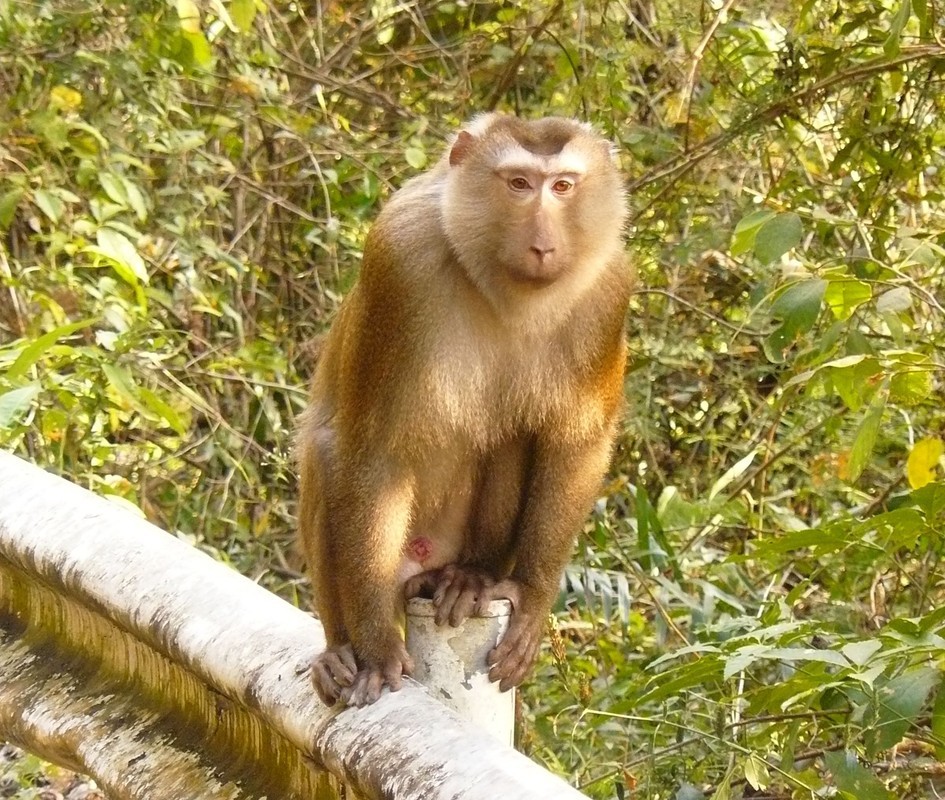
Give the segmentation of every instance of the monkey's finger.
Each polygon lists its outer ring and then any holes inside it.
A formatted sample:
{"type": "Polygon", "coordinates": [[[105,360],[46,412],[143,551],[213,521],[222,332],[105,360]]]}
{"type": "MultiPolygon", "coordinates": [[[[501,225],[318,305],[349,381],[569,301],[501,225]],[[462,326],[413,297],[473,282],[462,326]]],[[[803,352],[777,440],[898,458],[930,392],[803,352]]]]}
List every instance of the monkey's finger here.
{"type": "Polygon", "coordinates": [[[527,673],[537,654],[537,640],[529,640],[522,643],[520,647],[510,652],[506,658],[491,669],[489,675],[490,681],[500,681],[500,691],[505,691],[521,683],[527,673]]]}
{"type": "Polygon", "coordinates": [[[476,580],[470,582],[459,595],[451,610],[449,619],[451,626],[457,627],[472,615],[478,604],[483,588],[481,581],[476,580]]]}
{"type": "Polygon", "coordinates": [[[443,593],[442,598],[438,604],[435,600],[436,608],[435,621],[437,625],[442,625],[448,622],[455,628],[459,623],[453,621],[453,617],[452,613],[457,601],[463,592],[465,587],[465,582],[463,576],[457,576],[454,580],[443,593]]]}
{"type": "Polygon", "coordinates": [[[484,583],[475,608],[476,615],[485,615],[488,609],[488,605],[494,600],[504,599],[510,601],[513,613],[521,604],[521,589],[519,583],[511,579],[506,579],[496,582],[491,580],[484,583]]]}
{"type": "Polygon", "coordinates": [[[407,580],[404,585],[404,595],[405,599],[409,599],[420,596],[432,597],[439,584],[440,576],[440,570],[431,570],[416,575],[407,580]]]}
{"type": "Polygon", "coordinates": [[[325,659],[324,665],[334,681],[342,686],[349,686],[354,680],[357,671],[357,667],[353,660],[349,664],[342,656],[333,654],[331,657],[325,659]]]}
{"type": "Polygon", "coordinates": [[[317,694],[322,702],[329,706],[333,705],[338,699],[341,687],[325,672],[321,668],[313,666],[312,675],[312,682],[317,694]]]}
{"type": "Polygon", "coordinates": [[[384,671],[384,679],[391,691],[398,691],[401,689],[403,681],[403,672],[400,664],[398,663],[396,667],[392,667],[384,671]]]}

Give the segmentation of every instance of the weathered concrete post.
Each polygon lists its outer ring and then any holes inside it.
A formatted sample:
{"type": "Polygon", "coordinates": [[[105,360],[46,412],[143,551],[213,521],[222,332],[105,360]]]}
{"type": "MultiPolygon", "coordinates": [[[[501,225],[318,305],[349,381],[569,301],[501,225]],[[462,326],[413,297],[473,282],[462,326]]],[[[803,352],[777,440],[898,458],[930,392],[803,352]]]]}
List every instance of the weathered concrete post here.
{"type": "Polygon", "coordinates": [[[512,745],[514,736],[515,691],[499,692],[498,683],[489,682],[486,656],[506,632],[511,614],[511,603],[506,600],[492,601],[485,616],[471,618],[458,627],[437,626],[434,621],[434,609],[431,600],[415,598],[407,602],[407,648],[415,663],[414,679],[429,689],[435,698],[454,710],[463,718],[485,730],[504,743],[512,745]]]}

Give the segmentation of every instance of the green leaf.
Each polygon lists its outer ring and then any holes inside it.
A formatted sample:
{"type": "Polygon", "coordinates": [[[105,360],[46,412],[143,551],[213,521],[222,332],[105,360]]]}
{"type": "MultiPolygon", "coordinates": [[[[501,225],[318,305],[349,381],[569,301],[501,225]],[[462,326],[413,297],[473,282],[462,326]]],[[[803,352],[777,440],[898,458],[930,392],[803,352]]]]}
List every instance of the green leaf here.
{"type": "Polygon", "coordinates": [[[945,691],[940,688],[932,711],[931,730],[934,736],[933,739],[936,757],[941,761],[945,760],[945,691]]]}
{"type": "Polygon", "coordinates": [[[24,190],[20,188],[15,188],[3,194],[0,198],[0,227],[5,228],[9,228],[13,220],[16,209],[20,200],[24,194],[24,190]]]}
{"type": "Polygon", "coordinates": [[[778,259],[800,243],[803,233],[803,227],[800,217],[792,212],[779,214],[766,222],[758,229],[754,243],[754,254],[764,263],[770,263],[778,259]]]}
{"type": "Polygon", "coordinates": [[[945,482],[932,483],[912,492],[912,500],[924,513],[927,519],[935,522],[939,516],[945,517],[945,482]]]}
{"type": "Polygon", "coordinates": [[[146,221],[148,214],[145,198],[139,187],[133,182],[122,175],[121,181],[130,206],[140,221],[146,221]]]}
{"type": "Polygon", "coordinates": [[[867,464],[875,446],[886,403],[886,399],[884,393],[879,393],[871,403],[858,428],[850,454],[847,478],[849,482],[854,483],[859,477],[867,464]]]}
{"type": "Polygon", "coordinates": [[[857,762],[856,757],[851,751],[829,752],[824,754],[824,760],[827,767],[832,774],[837,788],[847,800],[893,800],[893,796],[885,788],[881,781],[870,771],[857,762]]]}
{"type": "MultiPolygon", "coordinates": [[[[828,371],[830,384],[851,411],[858,411],[877,390],[879,383],[874,377],[882,373],[882,368],[876,359],[866,357],[861,355],[847,357],[853,361],[849,366],[841,366],[831,365],[828,371]]],[[[840,359],[837,363],[846,359],[840,359]]]]}
{"type": "Polygon", "coordinates": [[[772,305],[771,312],[783,320],[782,325],[769,335],[765,341],[765,353],[772,361],[779,362],[784,360],[784,352],[797,338],[801,334],[812,328],[818,317],[828,282],[822,279],[809,279],[794,282],[779,294],[772,305]]]}
{"type": "Polygon", "coordinates": [[[42,211],[51,222],[58,223],[62,216],[64,209],[64,205],[61,199],[54,194],[46,190],[39,189],[34,192],[33,197],[33,201],[38,208],[42,211]]]}
{"type": "Polygon", "coordinates": [[[903,1],[890,27],[890,31],[884,43],[884,52],[886,56],[892,58],[899,54],[901,46],[901,35],[912,13],[912,5],[911,0],[903,0],[903,1]]]}
{"type": "Polygon", "coordinates": [[[916,368],[895,372],[890,381],[890,398],[893,402],[908,406],[920,403],[929,397],[933,390],[933,375],[931,370],[927,369],[916,368]]]}
{"type": "Polygon", "coordinates": [[[130,373],[126,368],[110,363],[102,363],[102,370],[111,388],[130,406],[147,417],[152,416],[148,411],[140,396],[140,390],[130,373]]]}
{"type": "Polygon", "coordinates": [[[868,639],[860,641],[848,643],[841,648],[841,652],[853,665],[860,666],[865,665],[874,654],[882,648],[882,643],[876,639],[868,639]]]}
{"type": "Polygon", "coordinates": [[[775,212],[767,209],[760,209],[752,212],[738,222],[733,233],[732,242],[730,249],[730,255],[736,257],[748,252],[753,248],[756,236],[760,227],[775,216],[775,212]]]}
{"type": "Polygon", "coordinates": [[[811,279],[794,282],[779,294],[772,305],[772,313],[782,318],[793,332],[805,332],[813,326],[819,314],[828,282],[822,279],[811,279]]]}
{"type": "Polygon", "coordinates": [[[29,368],[54,344],[63,338],[81,329],[88,327],[97,321],[95,317],[82,320],[61,326],[41,336],[24,348],[6,374],[7,379],[14,380],[24,375],[29,368]]]}
{"type": "Polygon", "coordinates": [[[186,432],[186,426],[176,411],[153,392],[149,389],[145,387],[140,387],[138,391],[140,398],[146,406],[164,420],[177,434],[182,435],[186,432]]]}
{"type": "Polygon", "coordinates": [[[419,170],[424,168],[427,163],[427,156],[425,151],[416,147],[411,147],[406,149],[405,154],[405,158],[408,164],[413,168],[419,170]]]}
{"type": "Polygon", "coordinates": [[[941,681],[941,673],[935,667],[921,667],[894,678],[879,690],[877,701],[879,706],[878,710],[877,727],[872,731],[871,742],[874,755],[895,745],[900,742],[925,706],[931,692],[941,681]]]}
{"type": "Polygon", "coordinates": [[[723,490],[731,483],[746,471],[753,461],[757,454],[757,450],[753,450],[727,470],[712,486],[709,493],[708,498],[710,502],[723,490]]]}
{"type": "Polygon", "coordinates": [[[132,285],[137,285],[139,281],[144,283],[148,283],[148,275],[146,265],[132,242],[123,234],[111,228],[104,227],[99,229],[96,236],[98,248],[85,248],[86,250],[94,252],[108,259],[116,266],[116,270],[125,281],[132,285]]]}
{"type": "Polygon", "coordinates": [[[29,408],[41,389],[40,382],[33,382],[22,387],[8,391],[0,395],[0,430],[6,430],[12,427],[29,408]]]}
{"type": "Polygon", "coordinates": [[[123,207],[128,206],[128,198],[124,189],[123,183],[119,177],[109,172],[101,172],[98,177],[101,185],[107,196],[115,203],[123,207]]]}
{"type": "Polygon", "coordinates": [[[746,780],[756,791],[766,788],[770,781],[769,767],[766,761],[759,755],[753,752],[749,754],[744,767],[744,772],[746,780]]]}
{"type": "Polygon", "coordinates": [[[255,0],[232,0],[229,8],[230,16],[234,23],[241,31],[245,33],[250,31],[257,12],[255,0]]]}
{"type": "Polygon", "coordinates": [[[847,320],[859,306],[869,301],[872,297],[872,290],[870,284],[857,280],[842,279],[830,281],[825,293],[825,300],[835,317],[839,320],[847,320]]]}

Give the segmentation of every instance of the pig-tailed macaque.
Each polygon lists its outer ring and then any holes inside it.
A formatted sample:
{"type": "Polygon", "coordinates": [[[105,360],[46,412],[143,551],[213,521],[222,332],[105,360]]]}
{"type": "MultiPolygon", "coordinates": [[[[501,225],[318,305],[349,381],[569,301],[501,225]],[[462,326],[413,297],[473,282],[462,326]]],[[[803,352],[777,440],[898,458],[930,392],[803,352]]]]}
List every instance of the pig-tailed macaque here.
{"type": "Polygon", "coordinates": [[[394,194],[367,235],[360,278],[343,303],[323,347],[296,440],[300,469],[300,534],[328,647],[313,660],[313,683],[323,702],[361,706],[376,701],[384,686],[396,691],[412,668],[401,631],[404,596],[432,597],[438,624],[458,625],[495,599],[508,598],[514,607],[506,636],[489,655],[490,677],[503,691],[521,682],[535,659],[562,572],[606,470],[621,404],[625,358],[624,317],[633,279],[622,246],[626,199],[608,142],[585,124],[559,117],[529,121],[491,113],[477,118],[457,135],[441,161],[394,194]]]}

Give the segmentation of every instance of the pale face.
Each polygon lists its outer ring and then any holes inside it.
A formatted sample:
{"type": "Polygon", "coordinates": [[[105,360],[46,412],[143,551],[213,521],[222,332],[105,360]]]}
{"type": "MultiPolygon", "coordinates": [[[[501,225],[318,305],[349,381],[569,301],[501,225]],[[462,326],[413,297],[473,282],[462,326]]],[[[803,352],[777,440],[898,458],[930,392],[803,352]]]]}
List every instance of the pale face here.
{"type": "Polygon", "coordinates": [[[585,126],[569,120],[548,119],[530,122],[491,116],[477,121],[458,137],[450,152],[443,187],[443,221],[447,238],[469,276],[494,307],[503,309],[503,313],[535,312],[563,314],[622,247],[621,233],[625,216],[625,202],[620,179],[612,161],[608,143],[585,126]]]}
{"type": "Polygon", "coordinates": [[[569,235],[569,212],[580,202],[586,171],[586,161],[578,154],[564,152],[556,156],[539,156],[520,148],[514,148],[494,166],[494,176],[497,183],[493,190],[503,196],[500,205],[507,215],[505,236],[501,239],[497,255],[510,280],[539,287],[554,283],[574,261],[573,236],[569,235]]]}

